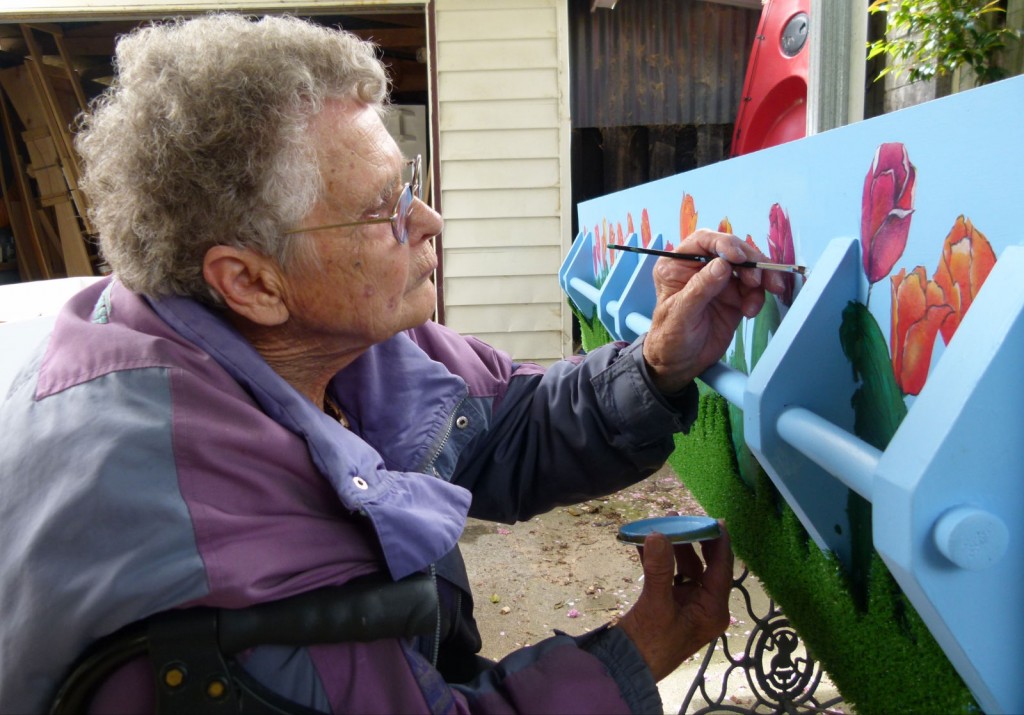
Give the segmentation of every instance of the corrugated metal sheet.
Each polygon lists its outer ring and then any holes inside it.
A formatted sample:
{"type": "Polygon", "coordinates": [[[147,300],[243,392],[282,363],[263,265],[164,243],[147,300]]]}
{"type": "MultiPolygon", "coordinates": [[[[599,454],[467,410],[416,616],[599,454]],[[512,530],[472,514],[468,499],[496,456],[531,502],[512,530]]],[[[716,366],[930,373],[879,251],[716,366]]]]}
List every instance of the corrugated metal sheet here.
{"type": "Polygon", "coordinates": [[[739,106],[747,60],[756,33],[759,11],[694,0],[619,0],[615,9],[590,11],[590,0],[572,0],[570,14],[572,109],[573,127],[605,127],[639,125],[693,125],[733,123],[739,106]]]}

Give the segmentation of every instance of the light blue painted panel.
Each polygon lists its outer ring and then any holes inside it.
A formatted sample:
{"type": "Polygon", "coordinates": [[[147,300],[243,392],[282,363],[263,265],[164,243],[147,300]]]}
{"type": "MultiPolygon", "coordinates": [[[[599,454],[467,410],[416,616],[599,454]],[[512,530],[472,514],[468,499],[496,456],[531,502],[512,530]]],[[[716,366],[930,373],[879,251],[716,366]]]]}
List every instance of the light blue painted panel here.
{"type": "MultiPolygon", "coordinates": [[[[652,303],[651,260],[620,265],[614,287],[601,286],[608,250],[599,250],[642,215],[641,235],[676,244],[695,207],[699,227],[725,225],[773,255],[790,239],[795,262],[811,267],[807,280],[781,308],[782,320],[749,378],[722,364],[705,373],[706,381],[744,411],[744,429],[749,446],[814,539],[849,565],[851,524],[844,513],[851,490],[871,502],[874,545],[985,712],[1024,712],[1024,689],[1019,687],[1019,644],[1024,638],[1024,493],[1024,442],[1024,380],[1019,367],[1024,357],[1024,140],[1024,76],[586,202],[578,208],[590,262],[574,259],[576,288],[591,286],[618,311],[600,318],[613,335],[630,339],[648,325],[652,303]],[[628,267],[633,273],[626,282],[618,276],[628,267]]],[[[748,320],[741,328],[748,351],[755,331],[748,320]]]]}

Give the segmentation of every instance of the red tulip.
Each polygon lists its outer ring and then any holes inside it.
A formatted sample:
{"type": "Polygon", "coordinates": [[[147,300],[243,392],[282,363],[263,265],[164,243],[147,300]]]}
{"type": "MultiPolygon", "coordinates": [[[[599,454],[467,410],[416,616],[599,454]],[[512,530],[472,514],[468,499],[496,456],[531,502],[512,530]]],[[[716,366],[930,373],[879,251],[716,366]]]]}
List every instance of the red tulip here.
{"type": "Polygon", "coordinates": [[[865,179],[862,201],[861,235],[864,267],[870,284],[874,284],[890,273],[893,267],[905,249],[913,210],[916,169],[910,162],[904,145],[900,143],[884,143],[877,149],[870,171],[865,179]]]}
{"type": "MultiPolygon", "coordinates": [[[[777,263],[791,264],[795,263],[795,250],[790,222],[788,217],[780,205],[776,203],[770,209],[769,221],[770,225],[768,241],[770,260],[777,263]]],[[[785,306],[791,305],[795,288],[795,275],[788,273],[783,276],[785,287],[780,299],[785,306]]]]}
{"type": "Polygon", "coordinates": [[[985,236],[973,226],[970,220],[961,215],[956,221],[944,243],[942,257],[934,277],[935,282],[942,288],[952,311],[941,326],[942,339],[948,344],[994,265],[996,261],[995,253],[985,236]]]}
{"type": "Polygon", "coordinates": [[[646,208],[642,210],[641,221],[641,234],[642,244],[645,248],[651,243],[652,237],[647,209],[646,208]]]}
{"type": "Polygon", "coordinates": [[[891,279],[892,298],[890,339],[892,351],[893,370],[897,383],[904,394],[918,395],[924,386],[930,365],[936,336],[943,322],[954,311],[947,303],[942,287],[933,281],[928,280],[924,268],[918,265],[909,275],[904,268],[891,279]]]}

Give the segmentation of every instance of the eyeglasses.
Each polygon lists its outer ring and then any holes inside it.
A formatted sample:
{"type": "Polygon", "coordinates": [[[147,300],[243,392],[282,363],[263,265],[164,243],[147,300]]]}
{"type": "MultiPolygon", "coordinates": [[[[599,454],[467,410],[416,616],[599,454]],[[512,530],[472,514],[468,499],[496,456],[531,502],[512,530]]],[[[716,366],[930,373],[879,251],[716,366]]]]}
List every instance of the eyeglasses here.
{"type": "Polygon", "coordinates": [[[338,228],[390,222],[393,234],[397,242],[403,245],[407,243],[409,232],[408,226],[411,209],[415,199],[422,200],[421,168],[422,164],[421,155],[417,155],[413,160],[406,162],[406,166],[412,166],[412,176],[410,181],[404,185],[393,212],[390,216],[356,221],[322,225],[306,228],[298,228],[286,230],[283,234],[288,235],[338,228]]]}

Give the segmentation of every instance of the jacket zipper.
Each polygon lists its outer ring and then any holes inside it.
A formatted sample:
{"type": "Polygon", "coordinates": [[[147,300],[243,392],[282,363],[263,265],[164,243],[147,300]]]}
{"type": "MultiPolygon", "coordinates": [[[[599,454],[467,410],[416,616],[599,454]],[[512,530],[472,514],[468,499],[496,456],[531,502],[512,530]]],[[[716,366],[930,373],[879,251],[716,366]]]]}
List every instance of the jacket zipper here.
{"type": "Polygon", "coordinates": [[[448,417],[443,435],[437,445],[431,453],[428,459],[424,462],[423,469],[424,470],[429,468],[436,477],[441,477],[434,466],[436,460],[444,448],[452,433],[459,410],[467,399],[464,396],[450,413],[448,417]]]}
{"type": "Polygon", "coordinates": [[[434,563],[430,563],[430,573],[435,590],[438,596],[437,603],[435,633],[435,637],[432,652],[431,664],[435,669],[438,663],[441,633],[442,619],[442,600],[437,581],[436,568],[434,563]]]}

